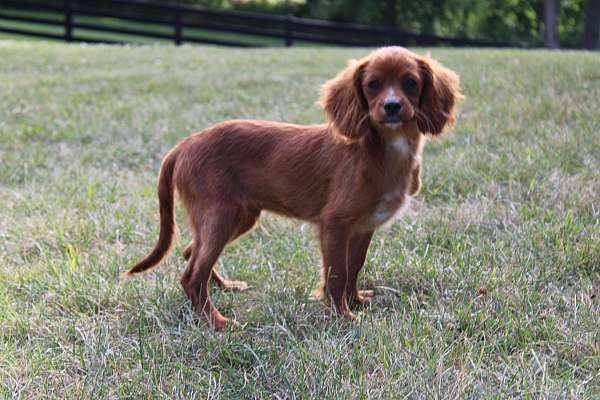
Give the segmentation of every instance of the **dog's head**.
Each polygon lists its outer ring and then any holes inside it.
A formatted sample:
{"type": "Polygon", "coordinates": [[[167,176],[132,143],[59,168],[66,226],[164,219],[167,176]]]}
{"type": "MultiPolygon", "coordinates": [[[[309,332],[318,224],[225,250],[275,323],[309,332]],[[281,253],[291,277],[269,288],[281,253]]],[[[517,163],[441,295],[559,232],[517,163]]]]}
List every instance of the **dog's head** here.
{"type": "Polygon", "coordinates": [[[351,139],[356,139],[374,131],[384,136],[399,134],[407,123],[415,121],[420,132],[435,135],[442,133],[447,125],[454,123],[456,102],[461,97],[458,76],[452,71],[431,58],[419,56],[401,47],[384,47],[359,60],[354,60],[349,63],[348,67],[323,86],[320,103],[329,117],[337,132],[351,139]]]}

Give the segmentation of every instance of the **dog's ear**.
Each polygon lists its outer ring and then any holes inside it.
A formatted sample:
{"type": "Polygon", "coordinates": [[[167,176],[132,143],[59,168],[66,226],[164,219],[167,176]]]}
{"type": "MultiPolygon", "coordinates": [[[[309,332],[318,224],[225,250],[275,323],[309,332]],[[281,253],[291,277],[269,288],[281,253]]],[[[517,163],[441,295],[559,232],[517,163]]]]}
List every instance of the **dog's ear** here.
{"type": "Polygon", "coordinates": [[[423,133],[428,133],[435,135],[442,133],[447,125],[451,125],[455,122],[456,116],[456,102],[464,97],[460,94],[459,79],[458,75],[453,71],[443,66],[437,61],[428,57],[418,59],[423,85],[419,105],[419,110],[417,114],[417,122],[419,130],[423,133]]]}
{"type": "Polygon", "coordinates": [[[350,139],[357,139],[367,134],[371,131],[369,116],[368,104],[362,89],[362,79],[365,68],[368,63],[368,57],[363,59],[350,61],[348,66],[335,77],[324,84],[321,91],[320,105],[325,111],[330,121],[337,132],[350,139]]]}

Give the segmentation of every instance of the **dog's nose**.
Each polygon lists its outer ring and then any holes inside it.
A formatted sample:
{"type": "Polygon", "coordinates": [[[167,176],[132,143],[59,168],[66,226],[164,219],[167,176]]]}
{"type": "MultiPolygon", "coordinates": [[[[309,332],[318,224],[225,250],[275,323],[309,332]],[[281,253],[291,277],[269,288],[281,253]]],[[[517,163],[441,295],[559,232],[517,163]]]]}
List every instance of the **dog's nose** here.
{"type": "Polygon", "coordinates": [[[397,115],[400,111],[402,107],[402,105],[399,101],[395,100],[389,100],[391,101],[386,101],[383,106],[385,111],[388,116],[393,116],[397,115]]]}

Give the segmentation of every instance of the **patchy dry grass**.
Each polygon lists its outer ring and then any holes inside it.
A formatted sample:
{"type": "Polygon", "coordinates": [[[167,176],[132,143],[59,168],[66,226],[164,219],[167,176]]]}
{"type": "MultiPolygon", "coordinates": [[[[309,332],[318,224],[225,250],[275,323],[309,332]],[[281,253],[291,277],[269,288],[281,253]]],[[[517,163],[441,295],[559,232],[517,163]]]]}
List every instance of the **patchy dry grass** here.
{"type": "Polygon", "coordinates": [[[118,275],[149,250],[157,237],[156,174],[163,154],[188,133],[228,118],[260,118],[311,124],[324,119],[315,104],[319,84],[343,67],[346,59],[367,53],[361,49],[285,49],[237,50],[202,47],[112,47],[0,41],[0,341],[0,392],[4,397],[29,398],[446,398],[596,398],[600,397],[600,55],[578,52],[432,49],[432,55],[460,73],[467,97],[453,133],[428,145],[424,157],[424,188],[405,219],[375,236],[360,283],[380,294],[355,324],[332,319],[323,306],[308,299],[316,282],[319,258],[311,227],[268,215],[257,230],[230,247],[217,266],[229,276],[249,281],[253,288],[245,293],[212,292],[222,311],[244,323],[243,327],[223,333],[212,333],[191,311],[177,280],[184,265],[180,254],[190,235],[183,222],[177,248],[156,272],[129,282],[121,282],[118,275]]]}

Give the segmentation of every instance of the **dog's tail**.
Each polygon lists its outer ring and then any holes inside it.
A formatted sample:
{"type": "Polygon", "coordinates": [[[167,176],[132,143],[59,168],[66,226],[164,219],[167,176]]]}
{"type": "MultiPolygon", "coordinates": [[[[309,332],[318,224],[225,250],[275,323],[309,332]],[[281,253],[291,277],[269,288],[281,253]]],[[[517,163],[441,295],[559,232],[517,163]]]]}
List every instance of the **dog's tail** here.
{"type": "Polygon", "coordinates": [[[143,272],[156,266],[168,253],[172,245],[175,234],[176,225],[174,215],[174,194],[173,173],[177,158],[177,147],[169,152],[162,162],[158,182],[158,193],[160,212],[160,231],[158,240],[153,250],[147,256],[128,271],[121,276],[126,278],[138,273],[143,272]]]}

